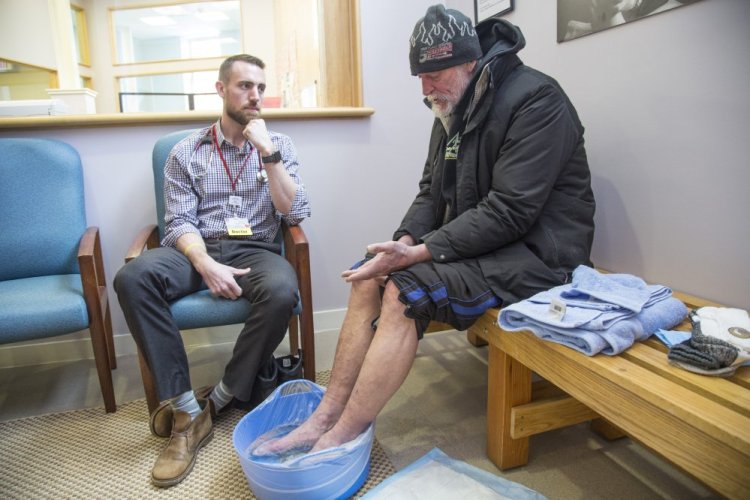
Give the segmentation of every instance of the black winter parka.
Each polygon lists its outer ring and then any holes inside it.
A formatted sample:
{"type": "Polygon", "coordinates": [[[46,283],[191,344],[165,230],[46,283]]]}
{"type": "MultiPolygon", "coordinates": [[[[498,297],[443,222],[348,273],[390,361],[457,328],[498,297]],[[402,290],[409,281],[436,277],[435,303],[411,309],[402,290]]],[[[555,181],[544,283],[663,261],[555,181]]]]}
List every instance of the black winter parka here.
{"type": "Polygon", "coordinates": [[[444,263],[466,259],[477,259],[485,280],[496,295],[507,305],[568,281],[573,270],[579,265],[591,265],[590,252],[593,239],[595,202],[590,183],[590,175],[584,144],[584,129],[571,102],[554,79],[523,64],[516,54],[526,44],[521,31],[505,20],[490,19],[476,26],[484,54],[472,81],[456,109],[457,116],[448,134],[439,120],[435,120],[419,192],[395,234],[394,240],[408,233],[416,240],[425,243],[435,262],[444,263]],[[439,155],[444,155],[447,139],[460,134],[455,175],[444,175],[444,163],[439,155]],[[443,216],[446,208],[443,192],[454,177],[456,182],[447,188],[454,190],[455,217],[446,222],[443,216]]]}

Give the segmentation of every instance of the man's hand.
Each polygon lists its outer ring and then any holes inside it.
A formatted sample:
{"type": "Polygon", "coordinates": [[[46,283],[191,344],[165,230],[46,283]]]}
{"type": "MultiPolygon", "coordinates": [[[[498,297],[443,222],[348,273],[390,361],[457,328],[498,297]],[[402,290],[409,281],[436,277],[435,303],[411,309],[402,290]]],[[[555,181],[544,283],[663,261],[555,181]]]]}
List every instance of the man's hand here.
{"type": "Polygon", "coordinates": [[[416,263],[431,260],[431,255],[424,244],[412,246],[400,241],[389,241],[369,245],[366,251],[377,255],[358,268],[345,271],[341,274],[346,282],[350,282],[383,277],[394,271],[406,268],[416,263]]]}
{"type": "Polygon", "coordinates": [[[251,268],[239,269],[219,263],[206,254],[206,258],[201,260],[200,264],[195,269],[200,273],[209,290],[212,295],[229,299],[235,300],[242,295],[242,289],[237,283],[235,278],[246,274],[250,272],[251,268]]]}
{"type": "Polygon", "coordinates": [[[269,134],[264,120],[259,118],[250,120],[243,130],[243,135],[261,154],[261,156],[270,156],[274,151],[274,147],[269,134]]]}

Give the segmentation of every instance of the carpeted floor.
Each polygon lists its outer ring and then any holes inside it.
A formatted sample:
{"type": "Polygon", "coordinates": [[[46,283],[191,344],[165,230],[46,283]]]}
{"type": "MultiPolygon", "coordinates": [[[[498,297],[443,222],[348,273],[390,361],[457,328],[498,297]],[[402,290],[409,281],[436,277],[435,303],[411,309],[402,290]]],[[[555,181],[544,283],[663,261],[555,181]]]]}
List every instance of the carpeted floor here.
{"type": "MultiPolygon", "coordinates": [[[[192,473],[179,485],[166,489],[155,488],[150,482],[150,469],[166,441],[150,435],[145,399],[120,405],[116,413],[106,414],[100,408],[88,409],[8,421],[0,423],[0,461],[4,469],[0,477],[0,495],[4,498],[162,498],[254,498],[232,445],[232,431],[245,412],[233,408],[214,423],[214,438],[200,451],[192,473]]],[[[355,497],[360,496],[396,471],[376,439],[373,445],[369,477],[355,497]]],[[[317,382],[326,386],[330,372],[320,372],[317,382]]]]}

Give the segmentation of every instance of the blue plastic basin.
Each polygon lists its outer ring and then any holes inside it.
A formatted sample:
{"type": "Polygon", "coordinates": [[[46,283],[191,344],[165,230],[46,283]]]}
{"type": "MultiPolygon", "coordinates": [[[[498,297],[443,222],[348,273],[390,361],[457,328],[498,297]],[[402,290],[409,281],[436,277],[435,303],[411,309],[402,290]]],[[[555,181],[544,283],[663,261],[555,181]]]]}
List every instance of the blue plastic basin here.
{"type": "Polygon", "coordinates": [[[375,430],[372,424],[358,438],[340,447],[300,456],[287,461],[270,461],[266,458],[252,456],[248,450],[258,437],[283,425],[300,423],[308,418],[318,405],[325,391],[323,387],[306,380],[294,380],[281,385],[269,398],[240,420],[233,433],[233,444],[252,492],[261,500],[288,499],[342,499],[350,497],[363,485],[369,473],[370,455],[375,430]]]}

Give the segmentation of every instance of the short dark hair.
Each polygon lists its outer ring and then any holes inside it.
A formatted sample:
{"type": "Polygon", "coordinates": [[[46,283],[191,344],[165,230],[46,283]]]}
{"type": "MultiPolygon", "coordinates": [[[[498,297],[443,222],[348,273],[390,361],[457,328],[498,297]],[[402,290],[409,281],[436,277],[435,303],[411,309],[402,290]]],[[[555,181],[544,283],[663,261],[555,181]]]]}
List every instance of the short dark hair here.
{"type": "Polygon", "coordinates": [[[260,58],[246,54],[239,54],[228,57],[221,65],[219,71],[219,80],[224,83],[228,82],[231,69],[233,65],[236,61],[242,61],[257,66],[261,69],[265,69],[265,63],[260,58]]]}

